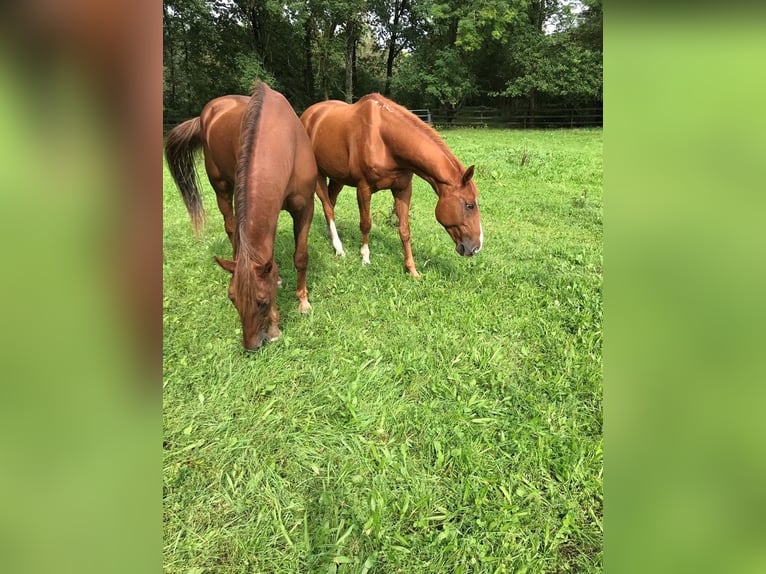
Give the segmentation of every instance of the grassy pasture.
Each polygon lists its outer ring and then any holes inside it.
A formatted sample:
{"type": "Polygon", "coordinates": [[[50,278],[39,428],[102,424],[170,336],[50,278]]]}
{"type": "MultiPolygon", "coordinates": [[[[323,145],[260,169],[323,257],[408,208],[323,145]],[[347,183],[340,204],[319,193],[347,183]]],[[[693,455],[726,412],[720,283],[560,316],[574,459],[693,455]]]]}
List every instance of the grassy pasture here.
{"type": "Polygon", "coordinates": [[[485,240],[484,249],[473,259],[462,259],[433,215],[436,197],[426,183],[415,177],[411,219],[413,253],[422,280],[413,280],[405,273],[398,231],[386,223],[392,202],[388,191],[372,197],[371,265],[362,267],[355,190],[346,187],[338,198],[337,225],[348,256],[337,259],[324,231],[324,220],[318,200],[311,232],[308,283],[313,312],[304,318],[297,313],[290,216],[281,214],[276,250],[285,287],[278,296],[283,338],[252,355],[243,354],[238,316],[226,296],[229,276],[213,262],[213,255],[231,255],[213,195],[199,163],[208,222],[203,238],[195,239],[180,197],[166,169],[164,176],[164,562],[166,573],[325,573],[596,572],[602,570],[602,378],[601,374],[602,236],[602,130],[528,131],[455,129],[441,134],[465,166],[475,162],[485,240]]]}

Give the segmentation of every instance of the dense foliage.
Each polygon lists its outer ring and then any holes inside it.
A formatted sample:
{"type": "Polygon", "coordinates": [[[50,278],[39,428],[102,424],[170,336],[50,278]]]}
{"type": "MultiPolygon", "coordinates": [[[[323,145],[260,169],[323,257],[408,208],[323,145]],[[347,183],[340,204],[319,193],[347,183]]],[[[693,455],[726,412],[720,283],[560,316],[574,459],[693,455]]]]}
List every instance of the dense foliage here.
{"type": "Polygon", "coordinates": [[[465,105],[483,105],[506,109],[534,110],[547,103],[567,106],[600,105],[602,96],[602,0],[286,0],[164,0],[164,105],[166,117],[176,118],[196,114],[207,100],[226,93],[247,93],[254,78],[261,77],[286,95],[298,110],[318,100],[332,98],[349,100],[377,90],[411,107],[426,107],[452,114],[465,105]]]}

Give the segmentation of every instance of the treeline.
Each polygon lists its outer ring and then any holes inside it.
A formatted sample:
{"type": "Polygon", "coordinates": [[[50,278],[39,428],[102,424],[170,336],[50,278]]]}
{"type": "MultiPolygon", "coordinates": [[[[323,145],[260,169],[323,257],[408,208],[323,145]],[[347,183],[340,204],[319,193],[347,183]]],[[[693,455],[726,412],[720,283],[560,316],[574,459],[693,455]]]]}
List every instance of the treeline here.
{"type": "Polygon", "coordinates": [[[283,93],[298,111],[317,101],[330,98],[351,101],[368,92],[380,92],[411,108],[429,108],[448,117],[464,106],[491,106],[509,113],[521,110],[531,114],[547,106],[567,108],[600,107],[602,100],[602,0],[164,0],[164,109],[166,118],[177,119],[196,115],[208,100],[227,93],[248,93],[254,80],[259,77],[283,93]]]}

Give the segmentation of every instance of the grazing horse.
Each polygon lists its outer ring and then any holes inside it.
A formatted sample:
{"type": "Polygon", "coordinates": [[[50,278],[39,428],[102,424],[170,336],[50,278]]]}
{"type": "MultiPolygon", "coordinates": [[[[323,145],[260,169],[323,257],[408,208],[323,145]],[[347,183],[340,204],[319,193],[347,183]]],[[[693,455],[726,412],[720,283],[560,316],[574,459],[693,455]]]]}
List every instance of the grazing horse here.
{"type": "Polygon", "coordinates": [[[278,268],[274,258],[274,246],[280,209],[288,210],[292,218],[295,243],[294,264],[297,271],[297,295],[301,314],[310,310],[306,285],[306,270],[308,262],[308,236],[314,208],[313,194],[317,179],[317,169],[310,141],[295,112],[284,96],[259,81],[251,98],[240,96],[226,96],[209,101],[198,117],[180,124],[169,133],[165,147],[166,155],[171,173],[180,190],[195,229],[199,230],[205,220],[194,163],[194,152],[201,146],[204,151],[206,170],[217,197],[234,253],[234,260],[216,259],[220,266],[232,273],[228,294],[242,321],[244,349],[253,351],[281,335],[276,300],[278,268]]]}
{"type": "Polygon", "coordinates": [[[356,187],[362,237],[361,251],[363,264],[369,264],[369,233],[371,228],[370,207],[371,194],[381,189],[390,189],[394,198],[394,207],[399,220],[399,232],[404,252],[405,268],[415,278],[419,277],[412,254],[408,214],[412,190],[412,178],[414,173],[428,182],[437,194],[436,218],[456,244],[456,251],[463,256],[472,256],[482,248],[483,238],[478,203],[478,191],[473,180],[474,166],[465,169],[436,132],[411,112],[379,94],[366,95],[354,104],[331,100],[311,105],[300,117],[311,139],[320,175],[316,192],[321,201],[332,243],[338,255],[346,255],[336,230],[334,210],[338,195],[344,185],[356,187]]]}

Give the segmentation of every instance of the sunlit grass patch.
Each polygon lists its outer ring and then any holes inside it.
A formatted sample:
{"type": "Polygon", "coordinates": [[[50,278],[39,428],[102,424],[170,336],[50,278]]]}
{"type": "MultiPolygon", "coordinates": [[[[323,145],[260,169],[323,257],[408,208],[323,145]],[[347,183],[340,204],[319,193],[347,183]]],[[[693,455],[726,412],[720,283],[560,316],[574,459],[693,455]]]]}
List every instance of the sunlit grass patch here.
{"type": "Polygon", "coordinates": [[[435,194],[416,177],[411,216],[413,254],[422,279],[416,282],[405,273],[398,231],[386,223],[392,201],[387,191],[372,198],[371,266],[360,265],[360,236],[355,192],[347,187],[339,196],[336,220],[348,257],[335,257],[318,203],[310,237],[308,284],[313,310],[306,318],[297,312],[290,217],[282,213],[276,249],[285,286],[278,294],[283,338],[252,355],[242,353],[239,319],[225,294],[229,276],[214,263],[213,255],[230,255],[211,187],[202,190],[209,221],[202,239],[195,239],[178,193],[166,171],[164,199],[164,488],[165,568],[167,572],[588,572],[601,571],[602,520],[601,351],[602,219],[602,131],[596,130],[548,131],[448,130],[442,136],[465,165],[475,164],[486,247],[474,258],[462,259],[434,216],[435,194]]]}

